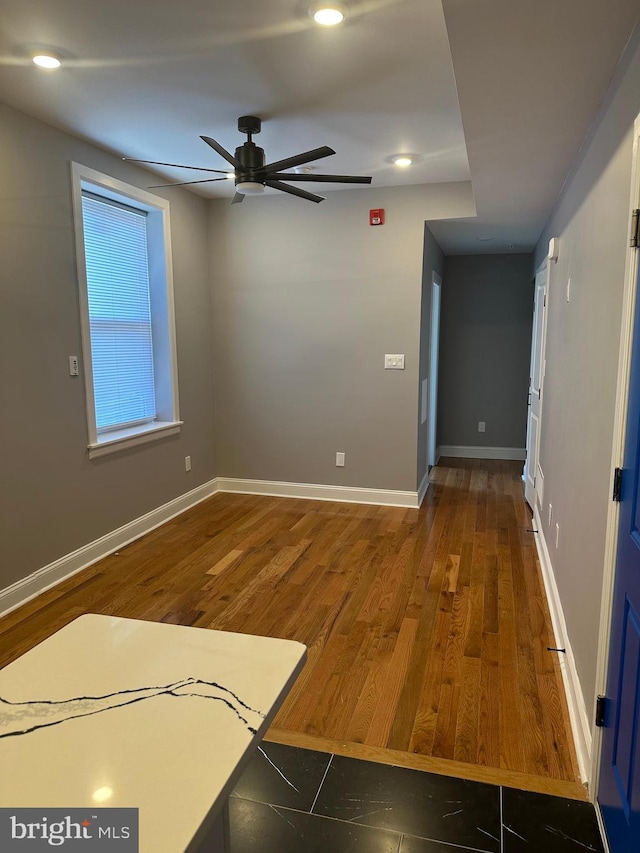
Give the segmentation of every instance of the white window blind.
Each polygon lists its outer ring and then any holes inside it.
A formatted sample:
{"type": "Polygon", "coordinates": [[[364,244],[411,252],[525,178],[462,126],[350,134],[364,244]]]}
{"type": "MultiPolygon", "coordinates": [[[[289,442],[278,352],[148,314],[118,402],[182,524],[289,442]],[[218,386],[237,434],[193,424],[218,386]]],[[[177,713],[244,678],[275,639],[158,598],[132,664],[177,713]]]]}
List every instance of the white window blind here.
{"type": "Polygon", "coordinates": [[[82,192],[83,220],[96,424],[98,432],[149,422],[156,418],[147,238],[147,218],[145,212],[82,192]]]}

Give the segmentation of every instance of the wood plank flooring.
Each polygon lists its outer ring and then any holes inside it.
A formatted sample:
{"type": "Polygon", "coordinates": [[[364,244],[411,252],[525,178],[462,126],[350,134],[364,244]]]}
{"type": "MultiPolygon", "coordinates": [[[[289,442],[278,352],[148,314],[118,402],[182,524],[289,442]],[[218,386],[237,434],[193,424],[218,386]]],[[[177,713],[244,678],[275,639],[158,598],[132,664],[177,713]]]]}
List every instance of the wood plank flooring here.
{"type": "Polygon", "coordinates": [[[499,782],[501,770],[528,786],[525,776],[540,780],[546,791],[558,780],[558,794],[582,796],[556,653],[547,650],[554,645],[531,528],[531,515],[522,498],[521,463],[444,459],[432,472],[432,482],[421,510],[225,494],[210,499],[0,619],[0,667],[9,662],[84,611],[295,639],[308,645],[308,662],[274,724],[274,738],[291,743],[343,744],[344,754],[404,755],[403,763],[424,768],[431,759],[435,772],[448,764],[499,782]]]}

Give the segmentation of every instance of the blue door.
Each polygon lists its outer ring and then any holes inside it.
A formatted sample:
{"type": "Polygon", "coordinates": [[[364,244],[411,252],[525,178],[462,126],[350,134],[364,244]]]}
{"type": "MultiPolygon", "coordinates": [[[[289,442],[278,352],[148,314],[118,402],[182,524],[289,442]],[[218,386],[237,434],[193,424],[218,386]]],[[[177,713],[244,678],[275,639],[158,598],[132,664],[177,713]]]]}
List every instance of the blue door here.
{"type": "Polygon", "coordinates": [[[607,687],[607,703],[598,796],[612,853],[639,853],[640,849],[640,291],[637,292],[634,327],[630,386],[623,470],[617,557],[607,687]]]}

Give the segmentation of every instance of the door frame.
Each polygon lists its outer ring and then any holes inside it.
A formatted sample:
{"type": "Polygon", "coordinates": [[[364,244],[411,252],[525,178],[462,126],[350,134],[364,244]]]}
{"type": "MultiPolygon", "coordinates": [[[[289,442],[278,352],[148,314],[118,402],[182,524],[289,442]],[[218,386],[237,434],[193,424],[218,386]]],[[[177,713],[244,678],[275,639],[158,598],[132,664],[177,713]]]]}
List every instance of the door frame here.
{"type": "MultiPolygon", "coordinates": [[[[544,386],[546,374],[546,350],[547,324],[549,312],[551,266],[551,260],[548,255],[535,271],[534,276],[534,313],[535,311],[536,279],[539,273],[546,270],[545,292],[545,299],[543,313],[543,321],[540,348],[541,370],[539,391],[538,426],[536,437],[534,483],[534,506],[531,511],[535,513],[536,505],[542,513],[542,490],[539,486],[537,475],[538,469],[542,472],[539,464],[540,454],[540,443],[543,420],[544,394],[544,386]]],[[[529,471],[527,458],[525,461],[525,467],[523,467],[523,481],[525,471],[529,471]]],[[[533,335],[535,331],[535,315],[532,330],[532,355],[533,353],[533,335]]],[[[529,407],[527,407],[527,431],[528,429],[529,407]]],[[[529,392],[531,392],[531,375],[529,381],[529,392]]]]}
{"type": "Polygon", "coordinates": [[[441,304],[442,296],[442,277],[433,269],[431,279],[430,310],[429,366],[428,371],[428,408],[427,431],[427,470],[438,463],[437,424],[439,352],[441,304]],[[432,362],[432,358],[434,350],[434,342],[433,337],[435,316],[434,307],[434,296],[437,289],[438,295],[438,327],[436,361],[436,371],[432,362]]]}
{"type": "MultiPolygon", "coordinates": [[[[631,355],[636,298],[640,296],[636,291],[640,250],[629,246],[626,256],[616,398],[616,403],[611,460],[610,489],[612,494],[614,469],[623,465],[631,365],[631,355]]],[[[607,682],[614,585],[615,576],[620,508],[617,502],[610,500],[608,508],[605,547],[603,579],[598,639],[598,653],[596,667],[596,696],[605,694],[607,682]]],[[[595,726],[595,721],[592,726],[592,740],[590,782],[590,797],[595,806],[602,833],[605,839],[603,820],[597,802],[602,750],[602,729],[595,726]]],[[[628,230],[629,235],[631,227],[631,212],[640,206],[640,114],[634,122],[634,135],[628,230]]],[[[595,706],[592,710],[591,720],[595,720],[595,706]]]]}

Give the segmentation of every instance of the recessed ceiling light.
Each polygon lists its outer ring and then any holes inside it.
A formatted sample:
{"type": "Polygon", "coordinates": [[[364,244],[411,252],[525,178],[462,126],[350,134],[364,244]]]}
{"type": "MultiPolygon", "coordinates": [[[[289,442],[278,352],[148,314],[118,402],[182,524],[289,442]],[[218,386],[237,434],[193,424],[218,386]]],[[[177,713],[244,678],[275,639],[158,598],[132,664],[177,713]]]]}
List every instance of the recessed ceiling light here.
{"type": "Polygon", "coordinates": [[[59,58],[52,54],[46,54],[43,53],[32,56],[32,61],[40,67],[48,69],[55,69],[61,67],[61,62],[59,58]]]}
{"type": "Polygon", "coordinates": [[[314,5],[310,8],[309,12],[315,22],[320,25],[325,26],[334,26],[341,23],[344,19],[346,14],[344,6],[338,3],[333,3],[327,2],[314,5]]]}
{"type": "Polygon", "coordinates": [[[411,156],[404,154],[398,154],[400,155],[395,155],[392,159],[393,164],[399,167],[404,168],[408,167],[413,163],[413,159],[411,156]]]}

